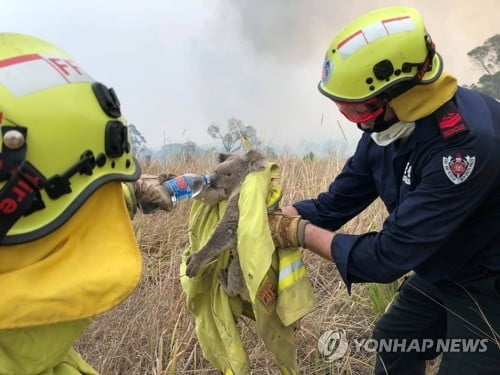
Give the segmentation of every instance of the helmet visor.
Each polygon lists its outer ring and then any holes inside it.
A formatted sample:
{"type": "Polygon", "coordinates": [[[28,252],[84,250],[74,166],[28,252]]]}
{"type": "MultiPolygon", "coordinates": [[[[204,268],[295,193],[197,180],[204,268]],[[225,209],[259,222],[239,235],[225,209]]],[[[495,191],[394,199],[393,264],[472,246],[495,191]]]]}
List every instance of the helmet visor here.
{"type": "Polygon", "coordinates": [[[382,99],[378,98],[372,98],[368,100],[363,102],[345,102],[333,100],[339,109],[342,114],[349,120],[356,123],[360,123],[374,120],[384,111],[385,103],[382,99]]]}

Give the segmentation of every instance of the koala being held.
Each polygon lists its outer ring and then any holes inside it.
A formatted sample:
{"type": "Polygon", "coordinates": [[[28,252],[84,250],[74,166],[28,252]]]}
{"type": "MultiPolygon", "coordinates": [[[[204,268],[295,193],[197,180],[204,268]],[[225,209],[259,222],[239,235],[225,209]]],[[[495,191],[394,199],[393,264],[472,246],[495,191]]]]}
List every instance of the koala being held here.
{"type": "Polygon", "coordinates": [[[197,252],[190,254],[186,261],[186,276],[191,277],[196,275],[202,267],[208,263],[224,250],[231,249],[232,257],[227,270],[223,270],[219,276],[220,283],[226,293],[232,297],[239,295],[245,300],[249,300],[248,293],[240,266],[237,248],[237,232],[239,217],[238,203],[241,184],[249,173],[265,169],[265,158],[261,153],[255,150],[249,150],[245,155],[221,153],[218,159],[220,163],[215,169],[215,181],[201,193],[195,199],[207,204],[213,205],[227,199],[228,203],[224,214],[207,243],[197,252]]]}

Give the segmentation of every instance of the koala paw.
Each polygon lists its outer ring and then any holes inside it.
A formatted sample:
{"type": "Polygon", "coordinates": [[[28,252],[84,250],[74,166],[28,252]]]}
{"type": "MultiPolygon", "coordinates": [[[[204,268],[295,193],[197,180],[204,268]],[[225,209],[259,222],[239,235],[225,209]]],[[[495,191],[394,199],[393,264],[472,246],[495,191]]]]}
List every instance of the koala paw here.
{"type": "Polygon", "coordinates": [[[186,275],[191,278],[197,275],[202,265],[202,261],[203,259],[196,253],[189,255],[186,261],[186,275]]]}

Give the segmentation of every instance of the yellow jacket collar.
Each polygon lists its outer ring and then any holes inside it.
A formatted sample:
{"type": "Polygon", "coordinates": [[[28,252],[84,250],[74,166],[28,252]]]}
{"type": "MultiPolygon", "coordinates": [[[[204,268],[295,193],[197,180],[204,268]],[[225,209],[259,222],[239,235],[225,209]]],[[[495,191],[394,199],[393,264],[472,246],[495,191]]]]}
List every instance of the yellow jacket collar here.
{"type": "Polygon", "coordinates": [[[450,74],[445,72],[437,80],[432,83],[424,85],[418,85],[397,97],[389,103],[395,112],[399,120],[405,122],[413,122],[431,114],[454,96],[457,89],[457,79],[450,74]]]}

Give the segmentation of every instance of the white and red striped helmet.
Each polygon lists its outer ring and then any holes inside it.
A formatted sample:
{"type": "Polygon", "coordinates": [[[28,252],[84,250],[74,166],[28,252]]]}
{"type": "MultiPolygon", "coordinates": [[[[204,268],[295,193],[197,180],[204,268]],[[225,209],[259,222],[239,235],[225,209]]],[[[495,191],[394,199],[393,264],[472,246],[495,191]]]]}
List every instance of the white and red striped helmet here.
{"type": "Polygon", "coordinates": [[[366,13],[345,26],[334,38],[327,51],[323,68],[322,78],[318,86],[321,93],[336,101],[347,102],[363,102],[375,97],[385,96],[391,99],[417,84],[426,84],[435,81],[442,72],[442,58],[434,51],[434,45],[426,30],[421,16],[415,9],[407,7],[388,7],[366,13]]]}
{"type": "Polygon", "coordinates": [[[76,62],[66,53],[50,43],[28,35],[5,33],[0,33],[0,132],[2,136],[0,147],[0,244],[14,244],[30,241],[43,236],[56,229],[69,219],[88,197],[101,186],[111,181],[134,181],[140,176],[140,169],[130,147],[126,120],[121,114],[119,101],[113,90],[96,81],[76,62]]]}

